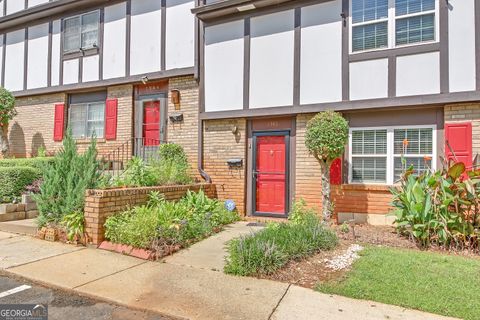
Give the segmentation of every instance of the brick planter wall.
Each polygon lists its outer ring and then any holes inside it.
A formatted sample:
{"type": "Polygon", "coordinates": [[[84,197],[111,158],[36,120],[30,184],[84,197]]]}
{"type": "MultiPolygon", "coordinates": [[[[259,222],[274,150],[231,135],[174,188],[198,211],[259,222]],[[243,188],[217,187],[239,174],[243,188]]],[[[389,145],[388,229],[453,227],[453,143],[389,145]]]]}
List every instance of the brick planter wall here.
{"type": "Polygon", "coordinates": [[[354,220],[359,223],[368,223],[374,225],[388,225],[392,223],[395,218],[384,216],[391,211],[392,194],[387,186],[361,185],[355,185],[332,185],[331,190],[331,197],[335,205],[334,210],[335,217],[339,223],[349,220],[354,220]]]}
{"type": "Polygon", "coordinates": [[[148,200],[149,192],[156,191],[162,193],[166,200],[178,200],[186,194],[187,190],[198,191],[201,189],[211,198],[216,198],[216,187],[212,184],[192,184],[194,185],[176,186],[142,187],[140,188],[125,188],[101,190],[87,190],[85,202],[85,231],[89,239],[89,243],[97,245],[104,240],[104,226],[105,222],[108,217],[125,210],[129,207],[146,204],[148,200]]]}

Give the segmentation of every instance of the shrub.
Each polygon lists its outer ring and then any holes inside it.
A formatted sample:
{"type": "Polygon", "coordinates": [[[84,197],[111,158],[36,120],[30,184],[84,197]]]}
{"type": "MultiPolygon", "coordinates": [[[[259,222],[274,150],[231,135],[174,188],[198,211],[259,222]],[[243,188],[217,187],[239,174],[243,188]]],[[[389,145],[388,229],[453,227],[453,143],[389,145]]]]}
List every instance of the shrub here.
{"type": "Polygon", "coordinates": [[[169,246],[177,246],[184,247],[209,235],[219,230],[223,225],[231,223],[239,219],[238,215],[223,208],[223,204],[214,199],[210,199],[201,191],[197,193],[189,191],[186,196],[177,202],[165,201],[161,195],[155,192],[150,195],[150,200],[147,205],[135,207],[122,213],[108,218],[105,224],[105,237],[115,243],[120,243],[142,248],[152,248],[160,251],[169,246]]]}
{"type": "Polygon", "coordinates": [[[17,166],[26,167],[30,167],[42,170],[47,166],[53,163],[54,159],[53,157],[37,157],[35,158],[28,158],[8,159],[4,159],[0,160],[0,167],[19,167],[17,166]]]}
{"type": "Polygon", "coordinates": [[[403,174],[400,187],[392,188],[394,212],[396,227],[399,232],[407,235],[423,247],[427,247],[434,243],[447,248],[455,247],[460,249],[469,248],[479,250],[480,208],[480,170],[468,172],[469,178],[465,178],[466,172],[464,163],[459,162],[447,168],[433,172],[429,171],[418,176],[413,175],[413,167],[411,167],[403,174]]]}
{"type": "Polygon", "coordinates": [[[158,183],[161,185],[178,184],[187,184],[192,182],[193,180],[189,173],[190,166],[189,166],[187,157],[182,146],[173,143],[169,144],[164,144],[159,147],[159,156],[158,160],[153,160],[152,165],[154,171],[158,179],[158,183]]]}
{"type": "Polygon", "coordinates": [[[151,167],[146,165],[143,159],[137,157],[133,157],[127,164],[125,172],[119,177],[115,178],[113,184],[117,186],[139,187],[152,186],[157,185],[158,178],[155,174],[151,167]]]}
{"type": "Polygon", "coordinates": [[[224,271],[230,274],[246,276],[247,275],[270,274],[282,267],[291,260],[300,259],[308,256],[322,250],[329,250],[334,248],[338,242],[337,236],[322,223],[316,214],[308,213],[299,222],[281,223],[271,223],[264,229],[254,234],[241,237],[230,242],[228,247],[229,255],[224,271]]]}
{"type": "Polygon", "coordinates": [[[349,127],[347,121],[343,118],[341,114],[331,111],[326,111],[318,114],[308,122],[305,135],[305,144],[310,153],[316,158],[320,165],[322,180],[322,207],[324,219],[329,220],[333,211],[333,206],[330,197],[330,167],[334,160],[342,155],[346,144],[348,140],[349,127]]]}
{"type": "Polygon", "coordinates": [[[84,154],[78,154],[76,143],[69,131],[63,141],[63,147],[56,155],[53,162],[46,167],[43,176],[43,182],[40,188],[40,193],[34,197],[37,203],[39,213],[38,224],[41,226],[47,223],[60,223],[65,215],[83,211],[86,189],[95,188],[99,175],[98,170],[99,164],[96,158],[97,154],[96,149],[96,142],[94,138],[84,154]]]}
{"type": "Polygon", "coordinates": [[[15,167],[0,167],[0,200],[6,198],[12,198],[19,197],[28,185],[32,184],[33,182],[41,176],[41,170],[31,167],[17,166],[15,167]]]}
{"type": "Polygon", "coordinates": [[[13,119],[17,114],[15,107],[15,99],[12,93],[6,89],[0,86],[0,152],[4,158],[7,154],[9,149],[8,138],[8,127],[9,121],[13,119]]]}

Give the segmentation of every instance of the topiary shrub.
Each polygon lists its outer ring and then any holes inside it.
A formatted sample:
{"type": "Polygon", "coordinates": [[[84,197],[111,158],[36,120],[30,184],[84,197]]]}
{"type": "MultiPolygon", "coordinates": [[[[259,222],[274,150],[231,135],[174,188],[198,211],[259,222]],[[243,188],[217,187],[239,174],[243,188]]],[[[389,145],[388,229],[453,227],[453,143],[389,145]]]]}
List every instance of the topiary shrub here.
{"type": "Polygon", "coordinates": [[[62,222],[65,215],[75,212],[83,212],[86,189],[90,189],[95,188],[100,176],[99,171],[99,163],[96,159],[97,155],[96,146],[96,140],[92,137],[92,141],[85,154],[78,154],[76,143],[72,136],[68,131],[63,141],[63,147],[55,156],[53,163],[47,166],[43,175],[43,182],[40,188],[40,194],[34,196],[39,210],[38,224],[41,226],[50,223],[58,223],[62,222]]]}
{"type": "Polygon", "coordinates": [[[348,122],[343,118],[341,114],[333,111],[326,111],[318,114],[308,122],[306,130],[305,143],[308,150],[317,160],[320,164],[322,180],[322,206],[323,216],[326,221],[330,219],[333,209],[330,197],[330,167],[333,161],[343,154],[348,139],[349,129],[348,122]]]}
{"type": "Polygon", "coordinates": [[[15,99],[13,95],[6,89],[0,86],[0,152],[4,158],[7,154],[9,149],[8,138],[8,127],[9,121],[15,117],[17,113],[15,109],[15,99]]]}
{"type": "Polygon", "coordinates": [[[28,185],[32,184],[36,180],[41,176],[41,170],[31,167],[18,166],[14,167],[0,167],[0,203],[6,198],[12,198],[19,197],[28,185]]]}

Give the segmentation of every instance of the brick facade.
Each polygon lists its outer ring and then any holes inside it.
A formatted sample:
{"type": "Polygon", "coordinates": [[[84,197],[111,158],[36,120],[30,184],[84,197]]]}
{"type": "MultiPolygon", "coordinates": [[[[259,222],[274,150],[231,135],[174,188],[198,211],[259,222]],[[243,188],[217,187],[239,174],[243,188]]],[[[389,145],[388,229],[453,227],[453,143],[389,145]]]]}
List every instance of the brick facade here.
{"type": "Polygon", "coordinates": [[[89,242],[93,244],[100,244],[104,239],[104,225],[108,217],[125,210],[130,207],[146,204],[150,193],[154,191],[159,192],[164,195],[166,200],[178,200],[186,194],[187,190],[191,190],[196,192],[202,189],[209,198],[216,198],[216,189],[214,184],[197,184],[196,185],[174,186],[134,188],[111,189],[105,190],[87,190],[85,202],[85,229],[89,242]]]}
{"type": "Polygon", "coordinates": [[[475,103],[455,104],[450,105],[446,105],[444,111],[445,123],[463,122],[472,122],[472,141],[473,139],[472,148],[473,156],[480,153],[480,102],[475,103]]]}
{"type": "Polygon", "coordinates": [[[245,191],[246,145],[247,138],[246,134],[247,130],[247,123],[245,119],[236,119],[234,120],[218,120],[206,121],[204,127],[204,169],[210,176],[213,182],[217,187],[217,192],[219,199],[230,199],[234,200],[240,213],[245,215],[245,191]],[[229,168],[227,161],[230,159],[243,159],[244,163],[243,167],[239,168],[229,168]],[[236,134],[232,133],[232,128],[236,126],[238,130],[236,134]]]}
{"type": "Polygon", "coordinates": [[[172,121],[168,120],[167,139],[170,142],[182,145],[188,157],[191,167],[191,174],[198,177],[197,165],[198,153],[198,104],[199,89],[197,83],[193,76],[185,76],[187,77],[170,78],[169,83],[168,116],[169,116],[175,113],[183,113],[183,121],[179,123],[172,123],[172,121]],[[181,99],[179,106],[175,106],[171,100],[171,90],[179,90],[181,99]]]}
{"type": "MultiPolygon", "coordinates": [[[[67,94],[63,93],[34,96],[16,99],[16,105],[17,115],[9,124],[9,131],[10,150],[11,156],[20,158],[36,156],[40,147],[45,147],[48,153],[53,154],[61,147],[62,142],[55,142],[53,138],[54,124],[54,114],[55,104],[67,104],[67,94]]],[[[107,140],[99,138],[97,142],[98,151],[100,155],[106,155],[132,137],[133,101],[133,85],[124,85],[120,86],[108,87],[107,92],[108,98],[118,98],[117,136],[116,140],[107,140]]],[[[78,147],[80,151],[85,150],[91,140],[78,140],[78,147]]]]}
{"type": "Polygon", "coordinates": [[[308,114],[306,115],[298,115],[296,122],[296,175],[295,179],[296,183],[295,199],[304,199],[308,205],[321,211],[321,177],[320,166],[317,160],[311,155],[309,153],[305,145],[305,136],[307,123],[315,114],[308,114]]]}

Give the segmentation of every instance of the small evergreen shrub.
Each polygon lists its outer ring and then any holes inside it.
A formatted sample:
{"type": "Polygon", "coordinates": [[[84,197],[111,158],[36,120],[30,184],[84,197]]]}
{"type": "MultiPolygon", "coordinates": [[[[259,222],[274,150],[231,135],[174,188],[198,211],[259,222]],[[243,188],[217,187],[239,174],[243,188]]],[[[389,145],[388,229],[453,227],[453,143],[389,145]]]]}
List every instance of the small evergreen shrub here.
{"type": "Polygon", "coordinates": [[[53,223],[57,224],[61,223],[65,215],[77,212],[83,212],[86,189],[90,189],[95,188],[99,177],[99,163],[96,159],[97,154],[96,147],[96,141],[94,138],[87,150],[84,154],[79,154],[77,148],[75,141],[72,137],[71,132],[68,131],[63,141],[63,147],[56,155],[53,162],[46,167],[43,174],[43,182],[40,188],[40,193],[34,196],[39,210],[38,224],[42,226],[48,223],[53,223]]]}
{"type": "Polygon", "coordinates": [[[188,158],[185,153],[183,147],[177,144],[170,143],[161,145],[159,149],[159,159],[152,163],[153,170],[157,177],[159,185],[182,184],[190,184],[193,180],[189,173],[190,167],[188,162],[188,158]]]}
{"type": "Polygon", "coordinates": [[[0,202],[20,196],[27,186],[31,184],[41,176],[41,171],[35,168],[22,166],[18,166],[14,167],[0,167],[0,202]]]}
{"type": "Polygon", "coordinates": [[[264,229],[254,234],[243,236],[230,242],[228,247],[229,255],[224,271],[229,274],[245,276],[249,275],[270,274],[274,272],[282,267],[292,260],[301,259],[314,254],[322,250],[330,250],[336,247],[338,240],[336,234],[327,228],[314,213],[307,213],[301,219],[287,223],[271,223],[264,229]]]}
{"type": "Polygon", "coordinates": [[[42,170],[47,166],[52,163],[53,163],[54,159],[53,157],[37,157],[35,158],[28,158],[8,159],[4,159],[0,160],[0,167],[30,167],[42,170]]]}

